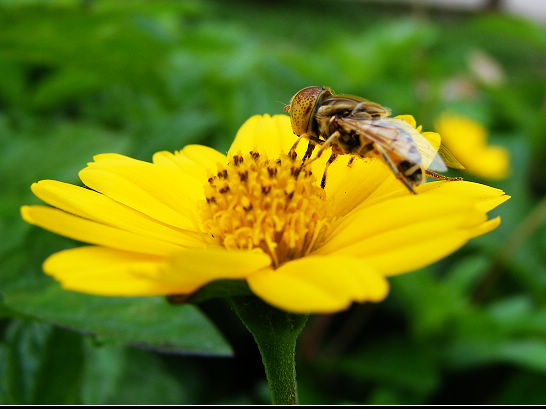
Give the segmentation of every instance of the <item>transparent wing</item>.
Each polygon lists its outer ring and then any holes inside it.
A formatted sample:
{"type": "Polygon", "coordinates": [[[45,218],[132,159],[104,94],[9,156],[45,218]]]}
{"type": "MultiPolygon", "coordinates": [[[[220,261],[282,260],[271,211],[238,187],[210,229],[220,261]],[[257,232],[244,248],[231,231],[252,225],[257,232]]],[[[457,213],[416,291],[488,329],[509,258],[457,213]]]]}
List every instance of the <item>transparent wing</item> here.
{"type": "Polygon", "coordinates": [[[424,168],[439,172],[447,171],[447,167],[438,153],[435,147],[421,135],[422,134],[404,120],[392,118],[385,118],[374,120],[367,120],[347,118],[341,118],[338,122],[346,131],[351,132],[352,131],[360,133],[387,151],[392,152],[409,161],[420,165],[424,168]]]}
{"type": "Polygon", "coordinates": [[[451,168],[458,169],[464,169],[464,165],[462,165],[449,149],[444,145],[442,143],[440,134],[435,132],[424,132],[422,135],[437,151],[439,155],[447,166],[451,168]]]}
{"type": "Polygon", "coordinates": [[[448,167],[456,169],[465,169],[464,165],[461,164],[457,159],[445,145],[440,145],[440,149],[439,147],[438,153],[448,167]]]}

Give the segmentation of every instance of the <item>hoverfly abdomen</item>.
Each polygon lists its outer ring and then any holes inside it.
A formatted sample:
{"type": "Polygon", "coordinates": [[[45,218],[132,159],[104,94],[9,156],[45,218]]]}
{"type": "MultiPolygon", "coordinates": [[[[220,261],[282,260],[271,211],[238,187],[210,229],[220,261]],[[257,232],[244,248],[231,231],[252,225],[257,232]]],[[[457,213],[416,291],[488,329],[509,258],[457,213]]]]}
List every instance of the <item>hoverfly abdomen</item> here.
{"type": "Polygon", "coordinates": [[[358,151],[359,156],[363,157],[367,155],[370,152],[375,151],[375,146],[373,142],[368,142],[364,144],[362,144],[362,145],[358,151]]]}
{"type": "Polygon", "coordinates": [[[424,173],[423,169],[420,165],[412,163],[407,160],[404,160],[398,163],[397,168],[400,173],[405,179],[409,181],[411,185],[418,185],[422,183],[423,179],[423,173],[424,173]]]}

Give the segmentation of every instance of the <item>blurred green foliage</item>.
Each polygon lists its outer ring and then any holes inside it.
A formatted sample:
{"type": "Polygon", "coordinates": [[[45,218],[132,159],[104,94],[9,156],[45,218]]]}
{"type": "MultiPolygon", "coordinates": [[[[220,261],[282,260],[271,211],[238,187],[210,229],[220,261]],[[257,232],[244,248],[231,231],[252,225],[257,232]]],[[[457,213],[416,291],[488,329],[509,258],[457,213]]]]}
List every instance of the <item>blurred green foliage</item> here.
{"type": "Polygon", "coordinates": [[[175,404],[268,403],[268,393],[259,356],[248,333],[221,301],[207,301],[199,306],[171,307],[162,298],[132,299],[100,298],[65,292],[41,271],[41,262],[50,254],[75,243],[26,224],[19,217],[19,205],[37,202],[28,188],[32,182],[47,178],[77,183],[76,174],[95,153],[118,152],[149,161],[154,151],[179,149],[189,143],[205,143],[225,152],[239,126],[253,113],[280,113],[294,92],[308,85],[328,85],[338,92],[361,95],[391,107],[395,114],[412,113],[427,131],[445,109],[466,114],[488,126],[492,142],[509,148],[513,168],[509,180],[487,183],[505,190],[513,199],[492,213],[503,218],[499,229],[474,240],[452,256],[427,269],[393,278],[391,296],[382,304],[354,306],[344,313],[312,317],[300,340],[298,374],[301,403],[415,404],[432,403],[530,404],[546,403],[546,299],[545,102],[546,30],[537,24],[496,13],[465,15],[396,6],[385,7],[358,1],[243,2],[185,1],[4,1],[0,2],[0,192],[0,266],[0,403],[31,404],[175,404]],[[502,74],[497,80],[473,68],[471,57],[482,52],[502,74]],[[230,354],[225,336],[236,354],[231,359],[206,357],[230,354]]]}

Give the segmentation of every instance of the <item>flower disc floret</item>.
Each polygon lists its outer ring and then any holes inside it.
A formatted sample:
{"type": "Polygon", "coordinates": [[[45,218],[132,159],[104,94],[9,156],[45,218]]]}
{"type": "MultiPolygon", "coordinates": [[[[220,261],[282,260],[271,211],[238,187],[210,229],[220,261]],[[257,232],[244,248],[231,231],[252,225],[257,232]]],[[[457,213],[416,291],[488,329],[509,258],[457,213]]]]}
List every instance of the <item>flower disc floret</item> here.
{"type": "Polygon", "coordinates": [[[225,166],[219,166],[218,172],[209,178],[205,188],[206,204],[204,211],[204,227],[219,244],[228,249],[249,249],[259,248],[271,256],[273,266],[277,267],[284,262],[305,256],[315,249],[327,231],[330,221],[325,191],[317,185],[316,177],[311,169],[295,156],[284,155],[273,160],[268,159],[266,155],[253,151],[245,155],[239,154],[234,155],[225,166]]]}

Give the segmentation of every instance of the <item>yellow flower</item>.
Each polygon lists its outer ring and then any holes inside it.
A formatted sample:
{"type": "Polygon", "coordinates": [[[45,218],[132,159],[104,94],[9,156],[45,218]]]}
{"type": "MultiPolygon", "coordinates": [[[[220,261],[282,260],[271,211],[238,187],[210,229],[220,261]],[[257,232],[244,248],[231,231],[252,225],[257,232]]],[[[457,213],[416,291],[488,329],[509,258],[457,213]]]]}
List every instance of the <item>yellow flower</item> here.
{"type": "Polygon", "coordinates": [[[488,179],[503,179],[508,175],[509,169],[509,153],[505,148],[498,146],[487,146],[487,131],[481,124],[469,118],[453,114],[443,114],[436,123],[435,127],[440,134],[443,142],[451,151],[454,155],[465,167],[467,171],[481,177],[488,179]]]}
{"type": "Polygon", "coordinates": [[[29,222],[70,238],[93,244],[58,252],[44,261],[44,271],[59,280],[64,288],[93,294],[124,296],[187,294],[216,279],[244,279],[256,295],[274,306],[296,313],[331,312],[346,308],[354,301],[381,301],[388,293],[387,276],[403,273],[429,264],[456,250],[471,238],[494,229],[500,222],[499,217],[488,221],[485,213],[509,198],[500,190],[470,182],[433,182],[417,187],[418,195],[411,195],[380,159],[358,159],[348,168],[348,156],[338,158],[330,167],[325,191],[319,186],[327,156],[301,167],[305,145],[300,143],[297,158],[286,156],[295,139],[288,116],[253,116],[239,130],[227,156],[205,146],[190,145],[175,153],[157,152],[150,163],[115,154],[100,154],[78,174],[87,188],[45,179],[32,185],[32,192],[52,206],[22,206],[22,217],[29,222]]]}

